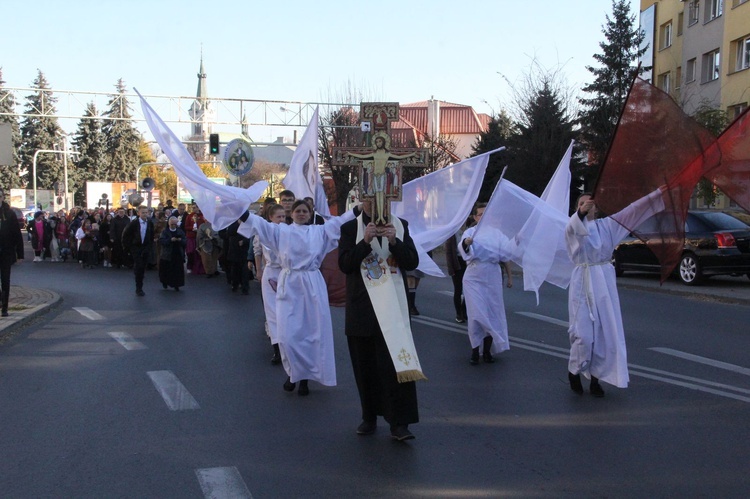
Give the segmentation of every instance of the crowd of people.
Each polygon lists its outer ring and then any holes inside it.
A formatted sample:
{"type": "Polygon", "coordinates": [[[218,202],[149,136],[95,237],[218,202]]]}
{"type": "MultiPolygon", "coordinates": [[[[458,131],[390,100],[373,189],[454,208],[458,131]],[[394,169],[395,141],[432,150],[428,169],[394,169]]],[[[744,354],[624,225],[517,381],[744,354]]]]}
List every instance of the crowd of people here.
{"type": "Polygon", "coordinates": [[[178,289],[184,285],[184,273],[179,269],[183,266],[186,274],[205,275],[211,279],[224,271],[233,290],[242,289],[243,294],[248,294],[249,281],[253,279],[255,257],[247,239],[236,233],[236,226],[215,232],[209,221],[205,220],[198,205],[181,203],[174,207],[170,200],[167,204],[154,207],[118,208],[112,211],[102,207],[90,209],[75,207],[69,211],[47,212],[37,211],[27,223],[27,239],[35,253],[34,262],[77,262],[84,270],[98,267],[118,269],[125,268],[133,269],[142,263],[147,270],[158,269],[161,282],[167,287],[178,289]],[[137,240],[126,229],[139,219],[143,220],[148,232],[148,241],[137,240]],[[137,252],[132,251],[134,245],[140,248],[137,252]]]}
{"type": "MultiPolygon", "coordinates": [[[[339,268],[346,276],[346,307],[345,330],[362,409],[362,421],[356,432],[364,436],[375,432],[377,416],[383,416],[390,425],[393,438],[400,441],[414,438],[407,426],[418,421],[415,380],[424,379],[414,348],[408,315],[417,315],[413,280],[419,260],[405,220],[392,217],[387,224],[373,224],[369,201],[338,217],[324,218],[315,212],[311,198],[296,200],[293,191],[280,192],[280,202],[267,197],[256,212],[250,211],[219,232],[203,216],[199,206],[182,204],[114,210],[73,208],[68,214],[37,212],[27,226],[28,238],[35,255],[34,261],[77,262],[83,268],[133,268],[137,295],[142,297],[146,269],[157,269],[163,289],[185,287],[185,273],[213,278],[224,272],[230,290],[248,294],[250,280],[260,280],[268,335],[273,349],[272,364],[282,364],[287,376],[282,389],[304,396],[310,394],[309,380],[330,386],[336,384],[332,326],[326,284],[320,271],[323,258],[338,245],[339,268]],[[400,357],[411,359],[399,366],[400,357]]],[[[572,391],[583,394],[581,375],[591,379],[590,394],[604,397],[600,379],[619,387],[627,386],[624,333],[609,260],[614,243],[623,237],[623,229],[611,219],[596,220],[596,207],[589,195],[582,195],[566,231],[569,255],[576,265],[569,296],[571,352],[568,375],[572,391]],[[600,351],[603,344],[614,344],[612,352],[600,351]]],[[[486,205],[477,203],[466,227],[445,243],[449,274],[453,277],[456,322],[467,322],[471,347],[470,364],[478,365],[481,351],[484,363],[494,363],[494,355],[509,348],[502,287],[513,285],[508,261],[512,252],[498,239],[491,248],[474,239],[474,227],[482,218],[486,205]]],[[[10,264],[23,257],[22,238],[16,238],[15,216],[3,202],[0,216],[3,316],[7,315],[10,264]]],[[[660,210],[659,190],[616,215],[633,219],[634,224],[660,210]]]]}

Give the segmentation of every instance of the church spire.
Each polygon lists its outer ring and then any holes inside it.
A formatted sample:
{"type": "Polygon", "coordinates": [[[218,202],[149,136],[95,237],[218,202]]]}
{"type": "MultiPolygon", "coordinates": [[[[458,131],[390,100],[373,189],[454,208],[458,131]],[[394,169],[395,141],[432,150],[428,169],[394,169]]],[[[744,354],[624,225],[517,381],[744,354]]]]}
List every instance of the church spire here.
{"type": "Polygon", "coordinates": [[[201,49],[200,68],[198,74],[198,86],[197,93],[196,97],[201,101],[207,100],[208,96],[206,82],[207,76],[204,69],[202,50],[202,47],[201,49]]]}
{"type": "Polygon", "coordinates": [[[197,95],[190,108],[190,114],[192,122],[192,136],[197,137],[204,137],[211,132],[212,125],[214,120],[214,113],[212,112],[206,85],[207,77],[204,67],[202,45],[201,47],[200,68],[197,75],[198,81],[197,95]]]}

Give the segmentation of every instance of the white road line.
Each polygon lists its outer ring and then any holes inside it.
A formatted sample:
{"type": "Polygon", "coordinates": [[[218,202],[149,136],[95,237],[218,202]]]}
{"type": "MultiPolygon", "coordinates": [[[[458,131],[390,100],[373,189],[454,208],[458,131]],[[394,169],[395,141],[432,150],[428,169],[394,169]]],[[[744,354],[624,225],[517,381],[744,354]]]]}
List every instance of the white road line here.
{"type": "Polygon", "coordinates": [[[142,350],[147,348],[144,344],[136,340],[130,335],[126,333],[122,332],[111,332],[106,333],[120,344],[127,350],[142,350]]]}
{"type": "MultiPolygon", "coordinates": [[[[731,392],[750,395],[750,390],[743,388],[679,374],[629,363],[630,374],[674,385],[721,396],[746,402],[750,402],[750,397],[736,394],[731,392]]],[[[567,360],[569,356],[569,349],[555,346],[535,341],[510,336],[511,347],[535,352],[567,360]]],[[[424,316],[412,317],[413,321],[424,325],[462,334],[467,334],[467,330],[449,322],[424,316]]]]}
{"type": "Polygon", "coordinates": [[[225,498],[239,499],[243,498],[252,499],[252,496],[236,467],[220,467],[214,468],[195,469],[195,472],[202,490],[205,498],[210,499],[227,499],[225,498]]]}
{"type": "Polygon", "coordinates": [[[652,347],[650,350],[699,363],[749,376],[750,376],[750,369],[724,362],[679,351],[668,348],[658,347],[652,347]]]}
{"type": "Polygon", "coordinates": [[[467,327],[465,323],[461,324],[456,323],[453,321],[448,321],[440,319],[428,317],[420,315],[421,316],[412,316],[412,320],[416,322],[422,323],[428,325],[436,325],[444,329],[449,329],[466,334],[467,332],[467,327]]]}
{"type": "Polygon", "coordinates": [[[516,312],[516,314],[536,319],[553,324],[561,326],[567,329],[569,327],[569,323],[566,321],[564,321],[550,317],[534,313],[526,312],[516,312]]]}
{"type": "Polygon", "coordinates": [[[73,307],[73,309],[85,317],[91,320],[102,320],[106,318],[91,309],[87,307],[73,307]]]}
{"type": "Polygon", "coordinates": [[[441,294],[446,295],[452,297],[453,297],[454,292],[445,290],[443,291],[437,291],[438,294],[441,294]]]}
{"type": "Polygon", "coordinates": [[[177,378],[171,371],[151,371],[147,373],[151,379],[155,387],[162,397],[169,408],[174,411],[181,410],[191,410],[200,408],[197,402],[177,378]]]}

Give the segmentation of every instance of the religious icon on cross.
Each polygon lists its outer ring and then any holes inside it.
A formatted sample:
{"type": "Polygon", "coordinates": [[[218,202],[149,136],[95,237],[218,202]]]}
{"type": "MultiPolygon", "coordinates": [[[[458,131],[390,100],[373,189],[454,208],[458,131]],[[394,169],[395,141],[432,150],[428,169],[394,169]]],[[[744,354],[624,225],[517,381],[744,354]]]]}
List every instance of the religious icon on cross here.
{"type": "Polygon", "coordinates": [[[391,144],[391,137],[389,133],[390,123],[399,119],[398,103],[362,103],[360,107],[361,120],[371,120],[376,131],[372,136],[368,136],[370,147],[346,148],[335,148],[334,153],[333,164],[339,166],[358,166],[359,191],[362,200],[370,199],[373,205],[372,222],[378,225],[387,225],[390,211],[390,201],[400,201],[402,194],[402,167],[406,165],[416,167],[427,167],[427,149],[411,148],[392,149],[391,144]]]}

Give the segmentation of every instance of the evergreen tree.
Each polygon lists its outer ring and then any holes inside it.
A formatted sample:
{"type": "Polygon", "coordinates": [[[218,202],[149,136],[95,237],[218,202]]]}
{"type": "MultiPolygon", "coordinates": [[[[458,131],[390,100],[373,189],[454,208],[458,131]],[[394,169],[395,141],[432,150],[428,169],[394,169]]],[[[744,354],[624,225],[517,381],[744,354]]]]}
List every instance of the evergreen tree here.
{"type": "Polygon", "coordinates": [[[556,87],[552,77],[543,74],[538,82],[539,87],[525,97],[526,101],[519,103],[522,111],[517,124],[518,133],[511,137],[509,143],[513,156],[505,178],[535,195],[540,196],[554,173],[563,155],[575,137],[573,129],[573,117],[569,114],[567,105],[564,98],[556,87]]]}
{"type": "Polygon", "coordinates": [[[140,144],[141,139],[140,134],[134,129],[130,120],[132,115],[127,98],[125,94],[126,88],[123,80],[119,79],[116,85],[117,93],[113,95],[108,103],[109,109],[104,113],[106,117],[102,129],[105,137],[107,164],[107,176],[106,180],[118,182],[134,181],[138,165],[140,144]]]}
{"type": "MultiPolygon", "coordinates": [[[[501,110],[498,114],[492,117],[490,121],[486,132],[482,132],[473,147],[473,152],[472,157],[508,145],[510,140],[516,134],[516,126],[512,119],[505,110],[501,110]]],[[[485,202],[489,199],[500,177],[503,168],[508,165],[510,157],[509,151],[505,150],[490,156],[487,168],[478,200],[485,202]]]]}
{"type": "Polygon", "coordinates": [[[11,127],[11,138],[13,150],[12,154],[13,164],[9,165],[0,165],[0,178],[3,179],[0,185],[6,189],[23,187],[19,165],[19,156],[18,152],[21,144],[21,139],[20,130],[18,122],[14,116],[7,116],[15,114],[15,100],[13,94],[4,90],[5,81],[2,76],[2,67],[0,67],[0,115],[0,123],[8,123],[11,127]]]}
{"type": "Polygon", "coordinates": [[[79,153],[75,158],[75,173],[69,176],[70,187],[76,200],[85,198],[85,187],[87,181],[104,181],[107,177],[107,164],[105,152],[106,145],[101,122],[97,117],[98,112],[93,102],[87,105],[83,118],[79,123],[72,142],[79,153]]]}
{"type": "Polygon", "coordinates": [[[606,40],[600,43],[601,52],[592,56],[602,67],[586,66],[595,78],[593,82],[583,87],[582,91],[590,95],[579,99],[581,107],[578,118],[583,146],[589,151],[590,174],[587,179],[590,183],[597,177],[614,134],[617,122],[633,79],[636,75],[638,59],[646,50],[639,48],[645,36],[637,24],[635,14],[630,14],[630,2],[626,0],[612,0],[612,17],[607,16],[603,31],[606,40]]]}
{"type": "MultiPolygon", "coordinates": [[[[55,104],[58,100],[53,96],[47,81],[42,72],[38,69],[38,74],[32,85],[36,92],[26,97],[26,105],[24,114],[28,115],[21,123],[21,137],[22,143],[19,151],[22,167],[28,172],[26,177],[27,185],[33,185],[33,156],[39,150],[52,150],[59,144],[61,128],[55,115],[56,111],[55,104]]],[[[37,156],[36,166],[37,178],[37,187],[41,189],[51,189],[56,181],[61,182],[64,176],[62,159],[61,155],[40,152],[37,156]]]]}

